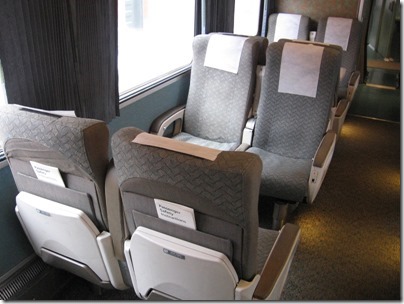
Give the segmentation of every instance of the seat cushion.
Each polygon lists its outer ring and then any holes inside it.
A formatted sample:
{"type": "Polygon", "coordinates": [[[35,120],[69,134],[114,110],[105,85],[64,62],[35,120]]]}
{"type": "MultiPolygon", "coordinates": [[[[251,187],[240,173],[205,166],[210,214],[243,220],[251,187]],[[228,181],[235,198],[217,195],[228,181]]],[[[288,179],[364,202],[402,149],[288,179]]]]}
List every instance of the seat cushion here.
{"type": "Polygon", "coordinates": [[[173,137],[174,139],[198,145],[224,151],[233,151],[238,147],[238,143],[223,143],[209,140],[197,137],[192,135],[185,132],[181,132],[173,137]]]}
{"type": "Polygon", "coordinates": [[[271,153],[255,147],[252,147],[246,151],[259,155],[263,163],[263,168],[261,181],[260,194],[263,195],[290,201],[301,202],[306,195],[312,162],[312,159],[297,159],[285,157],[277,154],[271,153]]]}

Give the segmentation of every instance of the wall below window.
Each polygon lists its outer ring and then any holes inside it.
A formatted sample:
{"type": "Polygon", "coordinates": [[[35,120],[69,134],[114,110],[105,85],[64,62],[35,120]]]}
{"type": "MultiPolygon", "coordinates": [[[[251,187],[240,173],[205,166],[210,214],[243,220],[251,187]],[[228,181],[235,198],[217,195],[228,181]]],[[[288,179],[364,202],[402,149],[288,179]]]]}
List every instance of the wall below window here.
{"type": "Polygon", "coordinates": [[[1,243],[0,258],[0,282],[2,277],[16,266],[34,253],[33,249],[30,244],[20,224],[15,212],[15,198],[18,192],[17,188],[14,182],[9,166],[6,166],[0,170],[0,188],[1,198],[0,202],[1,206],[0,219],[1,243]]]}
{"type": "Polygon", "coordinates": [[[115,118],[109,123],[110,135],[112,136],[118,129],[125,127],[133,126],[148,132],[153,121],[156,117],[170,109],[186,103],[188,93],[190,78],[190,72],[188,71],[174,79],[169,81],[168,84],[164,84],[150,91],[136,101],[130,100],[124,102],[120,111],[120,116],[115,118]]]}

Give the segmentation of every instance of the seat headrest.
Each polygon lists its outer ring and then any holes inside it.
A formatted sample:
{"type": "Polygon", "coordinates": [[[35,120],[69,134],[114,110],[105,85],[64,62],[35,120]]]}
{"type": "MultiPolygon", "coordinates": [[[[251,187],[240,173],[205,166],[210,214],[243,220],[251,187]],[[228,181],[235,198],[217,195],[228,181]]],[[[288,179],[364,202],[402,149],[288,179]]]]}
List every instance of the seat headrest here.
{"type": "Polygon", "coordinates": [[[296,39],[298,38],[300,23],[302,16],[298,14],[291,14],[279,13],[277,17],[276,24],[275,32],[274,41],[275,42],[282,38],[296,39]]]}
{"type": "Polygon", "coordinates": [[[290,42],[286,42],[283,47],[280,70],[278,92],[312,97],[316,97],[321,64],[324,48],[325,47],[311,44],[303,44],[290,42]]]}
{"type": "Polygon", "coordinates": [[[351,29],[353,20],[348,18],[334,17],[328,17],[327,22],[325,33],[324,42],[332,44],[340,45],[345,52],[347,50],[350,37],[351,29]]]}
{"type": "Polygon", "coordinates": [[[245,40],[249,39],[247,37],[230,35],[214,34],[210,37],[207,49],[205,59],[204,66],[218,69],[236,74],[238,73],[239,64],[245,40]]]}

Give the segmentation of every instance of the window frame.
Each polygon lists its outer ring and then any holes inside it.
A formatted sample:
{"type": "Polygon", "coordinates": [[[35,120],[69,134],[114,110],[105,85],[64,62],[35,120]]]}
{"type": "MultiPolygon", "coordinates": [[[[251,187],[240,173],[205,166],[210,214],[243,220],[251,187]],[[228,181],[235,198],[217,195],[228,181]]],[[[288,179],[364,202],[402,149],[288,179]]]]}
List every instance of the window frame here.
{"type": "Polygon", "coordinates": [[[137,97],[147,92],[148,91],[153,89],[168,82],[173,79],[178,77],[190,71],[191,70],[192,62],[186,65],[172,71],[168,72],[153,79],[137,86],[124,92],[119,94],[119,103],[121,104],[127,101],[137,97]]]}

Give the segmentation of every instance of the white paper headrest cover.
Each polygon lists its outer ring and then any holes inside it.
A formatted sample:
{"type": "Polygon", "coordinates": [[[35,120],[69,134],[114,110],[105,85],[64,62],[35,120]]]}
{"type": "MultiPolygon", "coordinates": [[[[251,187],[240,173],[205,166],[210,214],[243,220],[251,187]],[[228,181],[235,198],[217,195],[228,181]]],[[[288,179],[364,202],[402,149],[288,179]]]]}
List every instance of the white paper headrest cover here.
{"type": "Polygon", "coordinates": [[[236,74],[238,73],[239,64],[244,43],[247,37],[243,37],[227,35],[214,34],[209,40],[205,58],[204,66],[218,69],[222,70],[236,74]]]}
{"type": "Polygon", "coordinates": [[[285,43],[283,50],[281,62],[278,92],[282,93],[286,93],[312,97],[316,97],[323,51],[325,47],[308,44],[292,43],[285,43]]]}
{"type": "Polygon", "coordinates": [[[274,42],[276,42],[280,39],[284,38],[287,39],[297,39],[298,37],[301,15],[295,14],[289,14],[279,13],[277,17],[275,33],[274,38],[274,42]]]}
{"type": "Polygon", "coordinates": [[[347,50],[351,29],[352,23],[352,19],[333,17],[329,17],[327,21],[326,29],[325,33],[324,42],[341,46],[345,52],[347,50]]]}

